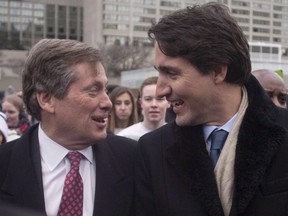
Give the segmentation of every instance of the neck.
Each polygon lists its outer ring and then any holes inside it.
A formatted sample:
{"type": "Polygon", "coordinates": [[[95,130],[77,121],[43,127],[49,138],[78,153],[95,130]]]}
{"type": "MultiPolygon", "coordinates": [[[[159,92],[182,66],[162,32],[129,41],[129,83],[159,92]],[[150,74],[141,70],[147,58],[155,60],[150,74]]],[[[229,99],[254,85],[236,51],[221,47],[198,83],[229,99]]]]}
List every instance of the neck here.
{"type": "Polygon", "coordinates": [[[142,121],[144,127],[152,131],[159,128],[165,124],[166,122],[163,120],[165,119],[161,120],[160,122],[149,122],[144,120],[143,123],[142,121]]]}
{"type": "Polygon", "coordinates": [[[213,116],[213,121],[207,123],[207,125],[223,125],[237,113],[239,109],[242,99],[242,87],[237,85],[228,84],[227,88],[223,89],[222,90],[215,98],[216,100],[212,102],[215,104],[214,108],[215,109],[210,112],[213,116]]]}
{"type": "Polygon", "coordinates": [[[129,119],[125,120],[127,119],[123,120],[117,120],[117,123],[116,128],[125,128],[129,126],[129,119]]]}

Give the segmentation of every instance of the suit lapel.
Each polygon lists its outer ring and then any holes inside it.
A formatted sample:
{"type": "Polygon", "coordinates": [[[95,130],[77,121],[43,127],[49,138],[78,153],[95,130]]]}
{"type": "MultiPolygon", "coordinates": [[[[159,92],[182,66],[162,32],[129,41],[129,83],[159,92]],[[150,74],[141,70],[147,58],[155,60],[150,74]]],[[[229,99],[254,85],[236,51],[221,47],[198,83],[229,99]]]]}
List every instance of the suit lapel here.
{"type": "Polygon", "coordinates": [[[41,167],[39,145],[37,133],[37,126],[34,126],[34,129],[30,130],[29,134],[23,135],[15,144],[11,158],[10,164],[8,168],[7,176],[3,185],[2,190],[6,192],[11,198],[15,202],[45,212],[44,196],[43,192],[42,179],[41,167]]]}
{"type": "Polygon", "coordinates": [[[207,214],[211,216],[223,216],[223,212],[217,189],[216,182],[212,165],[206,149],[206,145],[204,141],[203,132],[201,126],[191,127],[178,127],[174,124],[174,128],[176,135],[176,142],[172,143],[167,140],[166,142],[170,144],[167,149],[167,155],[168,163],[172,165],[176,172],[184,178],[187,184],[187,188],[193,196],[199,200],[202,207],[207,214]]]}
{"type": "Polygon", "coordinates": [[[114,205],[114,199],[117,199],[117,193],[118,188],[117,185],[125,176],[120,167],[116,164],[115,158],[106,138],[105,140],[93,146],[93,152],[95,156],[96,160],[96,188],[94,208],[94,215],[111,215],[106,213],[115,211],[116,216],[118,211],[110,206],[112,202],[114,205]]]}

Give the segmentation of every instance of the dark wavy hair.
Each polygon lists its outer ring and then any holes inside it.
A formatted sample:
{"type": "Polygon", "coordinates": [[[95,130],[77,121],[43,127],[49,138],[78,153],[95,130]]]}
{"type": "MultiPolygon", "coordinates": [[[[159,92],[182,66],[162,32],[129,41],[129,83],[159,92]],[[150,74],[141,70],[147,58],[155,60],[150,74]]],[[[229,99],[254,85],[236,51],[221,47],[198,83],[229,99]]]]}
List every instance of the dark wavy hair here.
{"type": "Polygon", "coordinates": [[[228,70],[226,80],[228,82],[242,85],[251,75],[251,64],[249,50],[249,45],[245,36],[235,20],[231,15],[227,6],[217,3],[208,3],[200,6],[198,5],[179,10],[162,18],[158,23],[153,25],[148,31],[148,35],[151,40],[157,42],[161,51],[166,55],[172,57],[180,57],[186,59],[202,73],[207,74],[219,67],[227,65],[228,70]]]}

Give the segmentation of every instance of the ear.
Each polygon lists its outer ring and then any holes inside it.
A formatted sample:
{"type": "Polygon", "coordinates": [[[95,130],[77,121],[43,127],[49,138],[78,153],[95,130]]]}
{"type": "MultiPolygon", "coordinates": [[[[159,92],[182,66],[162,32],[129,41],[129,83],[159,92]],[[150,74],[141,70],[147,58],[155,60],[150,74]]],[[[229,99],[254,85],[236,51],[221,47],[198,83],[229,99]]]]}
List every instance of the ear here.
{"type": "Polygon", "coordinates": [[[227,73],[227,67],[226,65],[224,66],[220,66],[214,69],[216,70],[213,71],[213,75],[214,83],[217,84],[221,83],[225,80],[227,73]]]}
{"type": "Polygon", "coordinates": [[[41,93],[37,93],[37,99],[40,107],[45,111],[50,113],[54,113],[55,108],[54,105],[55,99],[51,94],[44,92],[39,92],[41,93]]]}

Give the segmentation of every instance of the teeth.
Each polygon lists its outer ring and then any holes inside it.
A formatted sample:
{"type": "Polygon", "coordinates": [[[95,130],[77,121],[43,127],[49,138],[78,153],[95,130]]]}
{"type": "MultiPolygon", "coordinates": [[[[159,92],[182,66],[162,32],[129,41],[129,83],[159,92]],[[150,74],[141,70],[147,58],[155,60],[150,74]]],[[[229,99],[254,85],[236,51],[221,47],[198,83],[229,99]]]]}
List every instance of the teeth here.
{"type": "Polygon", "coordinates": [[[181,105],[182,104],[184,103],[180,101],[174,101],[176,102],[172,102],[171,105],[176,107],[181,105]]]}
{"type": "Polygon", "coordinates": [[[103,123],[109,119],[107,118],[94,118],[95,121],[102,122],[103,123]]]}

